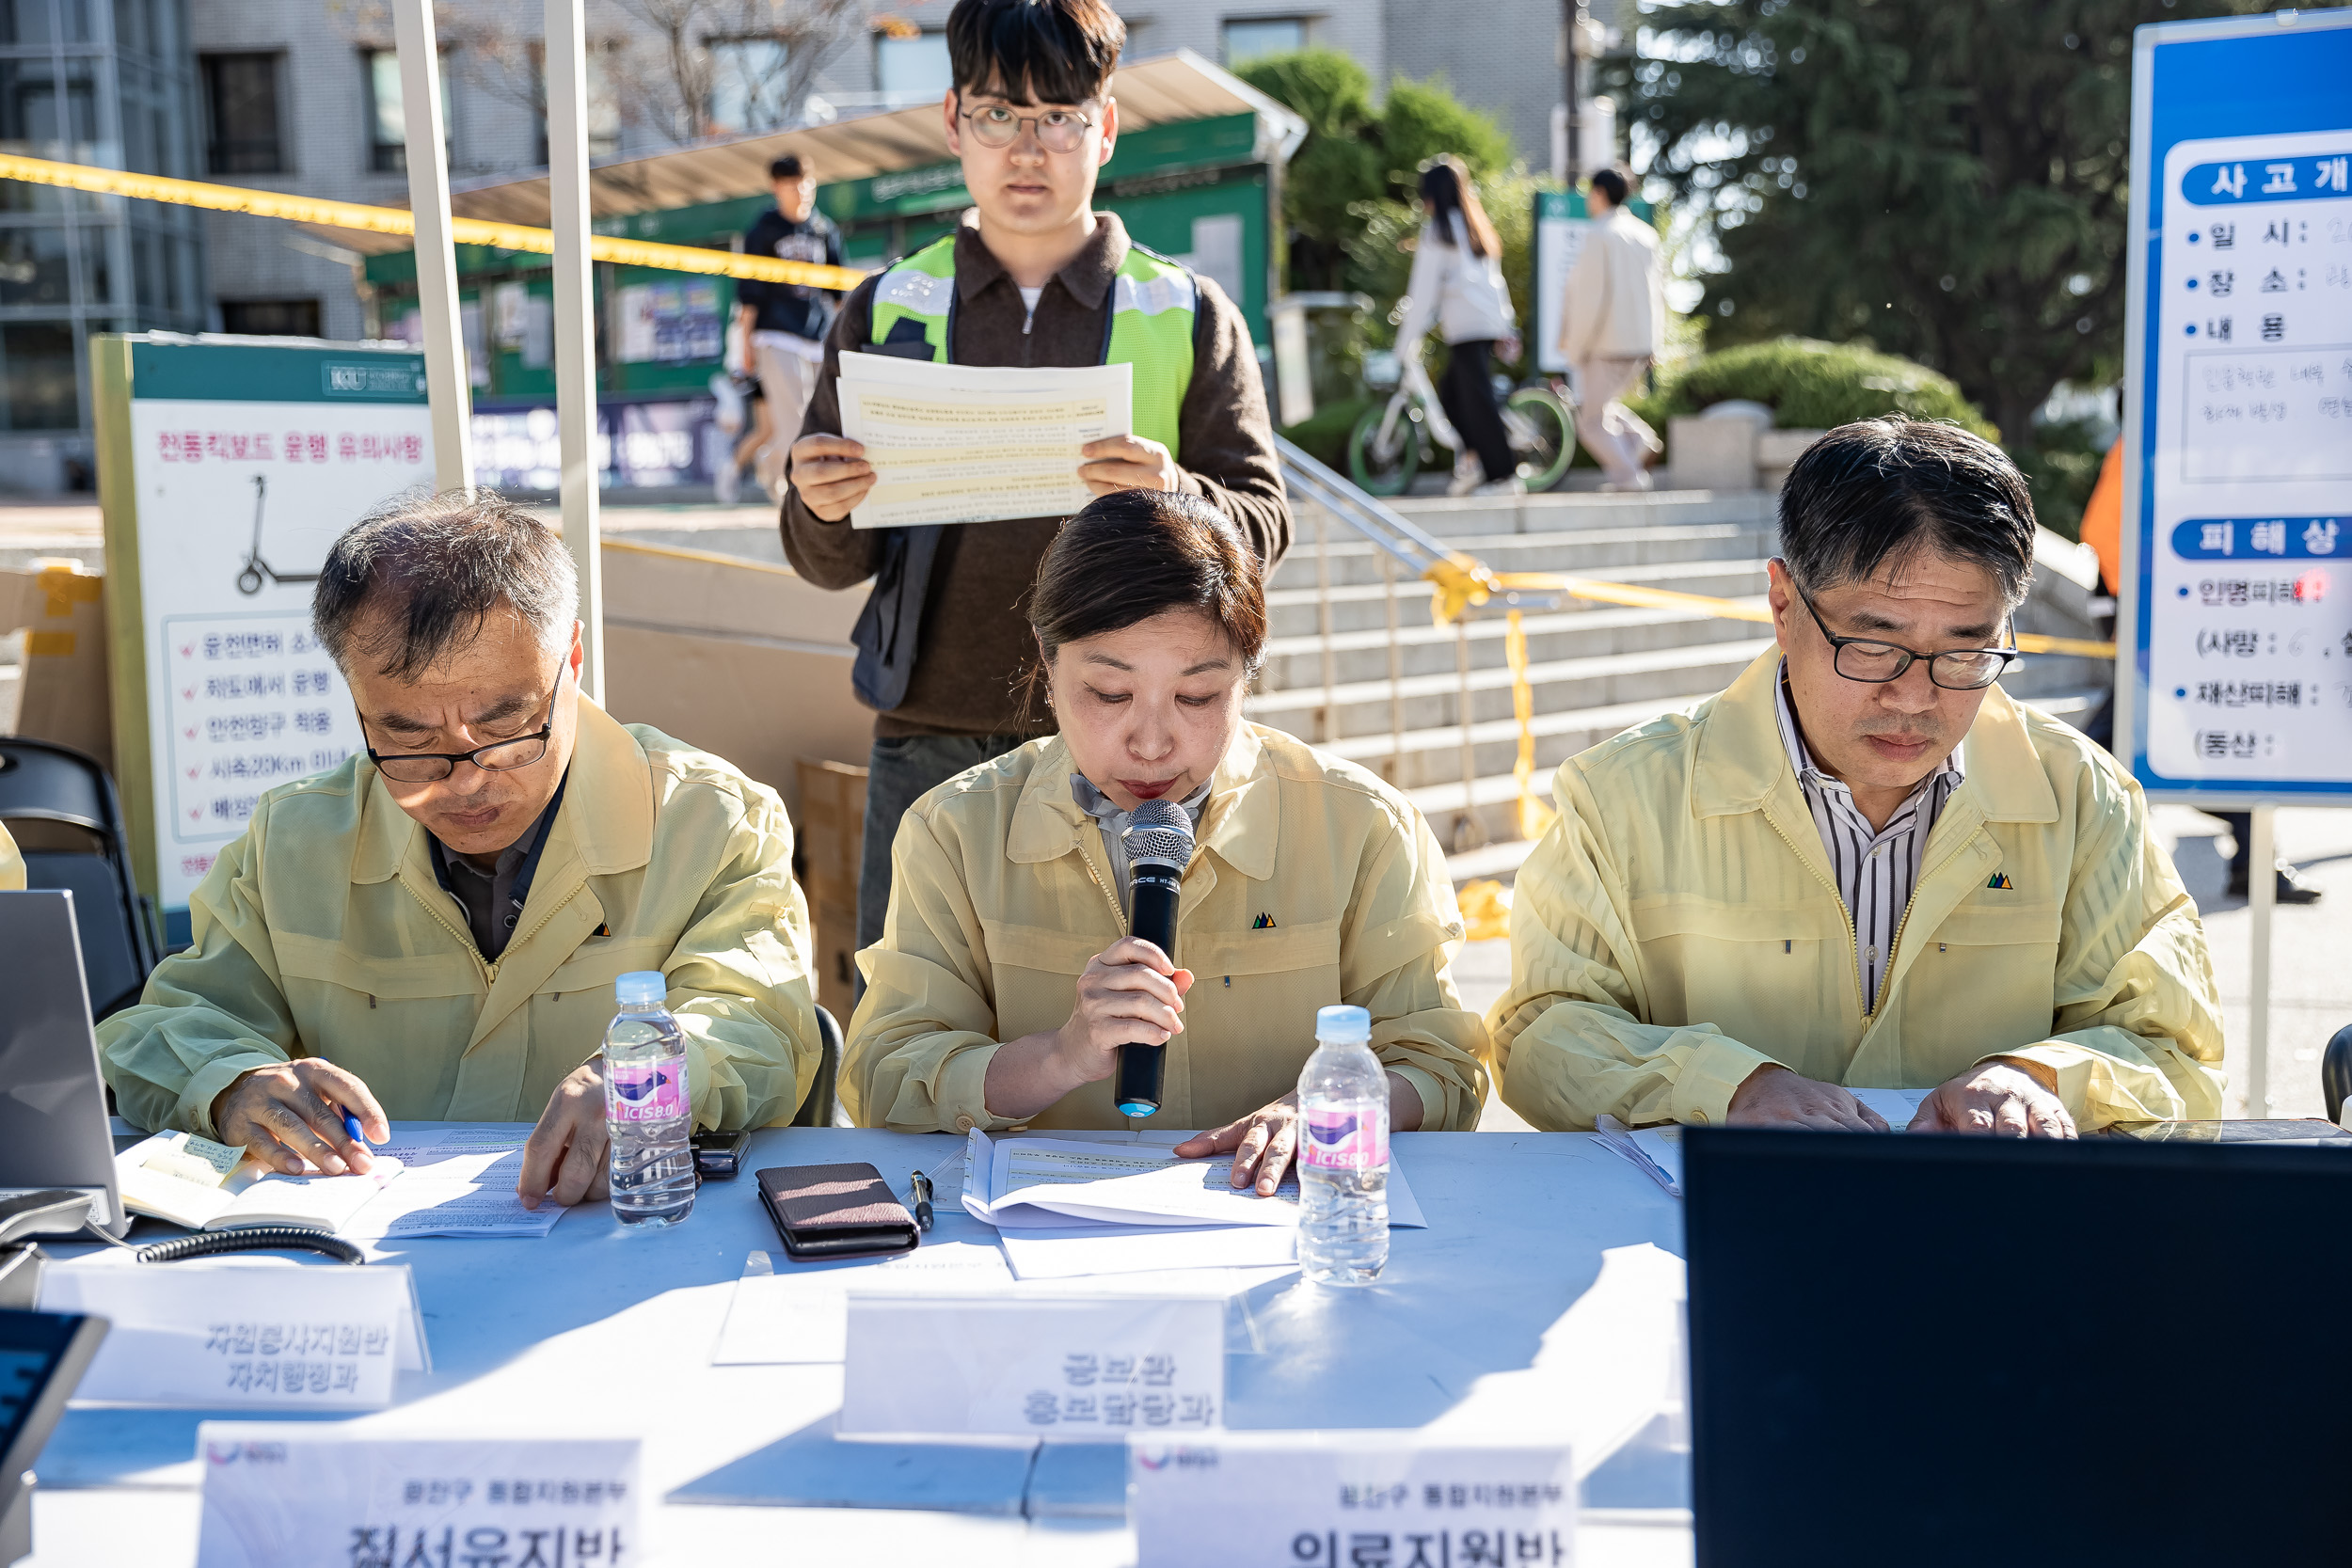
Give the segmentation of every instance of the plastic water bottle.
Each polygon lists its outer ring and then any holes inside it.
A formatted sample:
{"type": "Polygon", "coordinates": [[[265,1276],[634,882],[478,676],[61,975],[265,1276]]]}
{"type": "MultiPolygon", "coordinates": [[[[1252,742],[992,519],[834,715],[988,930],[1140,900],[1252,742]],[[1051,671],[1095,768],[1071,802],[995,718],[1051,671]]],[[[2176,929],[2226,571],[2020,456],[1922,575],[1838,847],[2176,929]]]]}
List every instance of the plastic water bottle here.
{"type": "Polygon", "coordinates": [[[1366,1285],[1377,1280],[1388,1257],[1389,1094],[1385,1072],[1369,1046],[1370,1020],[1365,1008],[1329,1006],[1317,1012],[1317,1045],[1297,1084],[1303,1121],[1298,1161],[1302,1195],[1297,1256],[1306,1279],[1325,1285],[1366,1285]]]}
{"type": "Polygon", "coordinates": [[[691,1144],[691,1106],[684,1036],[665,1005],[667,977],[659,971],[624,973],[616,981],[617,1014],[604,1036],[603,1067],[610,1144],[610,1194],[612,1212],[624,1225],[657,1227],[681,1222],[692,1208],[696,1184],[691,1144]]]}

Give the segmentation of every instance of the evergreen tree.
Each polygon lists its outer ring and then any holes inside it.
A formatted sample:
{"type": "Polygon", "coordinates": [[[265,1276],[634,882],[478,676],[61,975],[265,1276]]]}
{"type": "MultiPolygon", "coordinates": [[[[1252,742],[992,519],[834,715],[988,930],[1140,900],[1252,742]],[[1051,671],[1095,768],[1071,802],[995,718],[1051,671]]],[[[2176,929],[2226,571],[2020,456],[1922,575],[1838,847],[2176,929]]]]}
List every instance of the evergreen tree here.
{"type": "Polygon", "coordinates": [[[1795,334],[1836,341],[1862,340],[1947,372],[2015,445],[2032,439],[2031,414],[2058,380],[2098,384],[2122,373],[2132,29],[2139,24],[2268,9],[2257,0],[1693,0],[1645,8],[1657,35],[1645,56],[1616,67],[1614,86],[1662,150],[1650,169],[1709,212],[1726,269],[1708,277],[1702,309],[1714,344],[1795,334]]]}
{"type": "Polygon", "coordinates": [[[1418,83],[1400,76],[1391,81],[1385,103],[1375,107],[1370,77],[1353,58],[1335,50],[1318,48],[1254,59],[1237,68],[1237,75],[1301,116],[1310,131],[1284,172],[1284,216],[1288,231],[1287,286],[1294,291],[1363,289],[1389,304],[1403,286],[1404,266],[1363,261],[1366,232],[1392,222],[1414,197],[1421,163],[1439,152],[1454,153],[1480,179],[1502,173],[1511,162],[1511,142],[1491,117],[1461,103],[1441,78],[1418,83]]]}

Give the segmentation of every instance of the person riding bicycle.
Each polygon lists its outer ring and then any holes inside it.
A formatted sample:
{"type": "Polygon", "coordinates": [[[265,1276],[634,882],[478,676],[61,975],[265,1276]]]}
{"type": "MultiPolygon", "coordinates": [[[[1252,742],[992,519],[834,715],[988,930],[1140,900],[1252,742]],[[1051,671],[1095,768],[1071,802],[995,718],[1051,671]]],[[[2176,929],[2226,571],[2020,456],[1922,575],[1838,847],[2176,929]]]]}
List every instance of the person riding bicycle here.
{"type": "Polygon", "coordinates": [[[1501,243],[1458,158],[1441,154],[1422,170],[1419,187],[1426,216],[1416,248],[1397,336],[1399,358],[1417,356],[1421,338],[1434,319],[1450,350],[1438,392],[1446,415],[1472,451],[1458,455],[1451,495],[1525,494],[1492,385],[1490,364],[1500,344],[1505,362],[1518,357],[1518,337],[1515,313],[1501,268],[1501,243]]]}

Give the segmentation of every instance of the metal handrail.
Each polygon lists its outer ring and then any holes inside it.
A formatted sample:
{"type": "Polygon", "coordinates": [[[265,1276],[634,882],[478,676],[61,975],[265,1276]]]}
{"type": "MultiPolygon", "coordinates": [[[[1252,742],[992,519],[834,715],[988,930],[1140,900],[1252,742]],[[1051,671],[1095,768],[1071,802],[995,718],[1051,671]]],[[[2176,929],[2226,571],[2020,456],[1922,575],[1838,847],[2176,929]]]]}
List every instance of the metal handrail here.
{"type": "Polygon", "coordinates": [[[1324,506],[1376,546],[1418,574],[1453,555],[1442,544],[1392,509],[1286,438],[1275,437],[1286,483],[1324,506]]]}

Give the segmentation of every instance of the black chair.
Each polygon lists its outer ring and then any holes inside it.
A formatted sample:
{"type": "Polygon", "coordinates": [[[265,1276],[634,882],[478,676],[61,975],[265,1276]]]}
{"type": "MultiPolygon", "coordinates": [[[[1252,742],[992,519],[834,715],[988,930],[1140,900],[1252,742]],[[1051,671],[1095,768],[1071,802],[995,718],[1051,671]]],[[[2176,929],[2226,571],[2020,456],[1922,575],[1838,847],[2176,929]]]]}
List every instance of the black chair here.
{"type": "Polygon", "coordinates": [[[2344,1103],[2352,1095],[2352,1025],[2347,1025],[2336,1033],[2328,1043],[2322,1054],[2321,1069],[2324,1108],[2329,1120],[2341,1126],[2344,1103]]]}
{"type": "Polygon", "coordinates": [[[832,1125],[839,1066],[843,1052],[843,1038],[838,1023],[825,1008],[818,1006],[816,1010],[821,1053],[818,1071],[809,1092],[789,1124],[798,1127],[827,1127],[832,1125]]]}
{"type": "Polygon", "coordinates": [[[94,1017],[102,1019],[135,1002],[159,957],[151,904],[138,891],[132,874],[126,829],[114,784],[97,760],[70,748],[38,739],[0,736],[0,822],[56,824],[75,831],[72,834],[35,834],[32,846],[21,845],[29,888],[72,892],[79,942],[94,1017]],[[95,839],[94,849],[43,847],[41,837],[95,839]]]}

